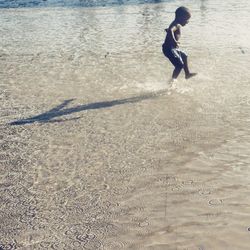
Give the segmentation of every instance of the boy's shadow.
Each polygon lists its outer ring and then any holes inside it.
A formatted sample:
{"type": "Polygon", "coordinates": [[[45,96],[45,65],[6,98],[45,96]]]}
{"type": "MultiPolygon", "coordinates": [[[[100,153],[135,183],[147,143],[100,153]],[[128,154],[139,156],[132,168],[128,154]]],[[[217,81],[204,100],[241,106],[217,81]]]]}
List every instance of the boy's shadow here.
{"type": "Polygon", "coordinates": [[[153,99],[158,97],[166,92],[166,90],[163,90],[159,91],[138,96],[122,99],[112,100],[114,101],[108,101],[98,102],[80,105],[70,108],[65,108],[68,104],[74,100],[74,99],[65,100],[63,103],[48,111],[36,116],[11,122],[10,125],[19,125],[30,124],[36,122],[44,123],[53,122],[61,122],[71,120],[75,120],[80,118],[82,117],[78,117],[65,120],[66,119],[53,119],[55,118],[87,110],[96,109],[108,108],[113,106],[120,105],[128,103],[134,103],[142,101],[148,99],[153,99]]]}

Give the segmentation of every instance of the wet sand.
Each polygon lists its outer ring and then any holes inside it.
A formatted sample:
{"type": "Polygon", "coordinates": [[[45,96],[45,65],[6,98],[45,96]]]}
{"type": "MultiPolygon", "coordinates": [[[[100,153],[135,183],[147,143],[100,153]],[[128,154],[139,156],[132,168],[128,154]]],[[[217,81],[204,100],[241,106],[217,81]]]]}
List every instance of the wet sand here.
{"type": "MultiPolygon", "coordinates": [[[[170,103],[178,98],[178,92],[168,96],[166,92],[150,95],[136,95],[136,98],[120,99],[113,98],[104,102],[95,102],[87,103],[82,99],[55,101],[53,105],[28,98],[30,102],[25,102],[26,108],[15,111],[15,107],[20,107],[20,99],[8,104],[12,111],[7,117],[16,116],[21,112],[31,118],[18,120],[11,124],[1,125],[1,235],[3,249],[89,249],[212,249],[216,248],[223,249],[247,249],[249,219],[248,190],[246,185],[248,181],[249,147],[249,137],[243,133],[233,134],[232,123],[227,127],[217,121],[219,113],[206,115],[195,108],[189,96],[181,95],[181,114],[172,111],[170,103]]],[[[6,93],[4,104],[9,100],[6,93]]],[[[75,97],[80,91],[76,88],[75,97]]],[[[240,123],[237,127],[244,125],[240,123]]]]}
{"type": "MultiPolygon", "coordinates": [[[[192,66],[200,73],[195,79],[188,81],[183,80],[183,74],[172,89],[167,88],[167,81],[172,69],[155,45],[163,38],[158,35],[152,43],[144,36],[136,42],[135,49],[128,46],[133,40],[134,33],[130,30],[135,19],[136,27],[142,28],[145,34],[151,34],[162,20],[166,17],[164,11],[176,8],[173,3],[127,7],[123,9],[90,9],[89,23],[82,27],[80,17],[87,13],[84,9],[36,9],[32,14],[28,9],[16,11],[2,11],[7,30],[24,24],[27,34],[23,36],[15,30],[16,37],[1,31],[5,36],[2,42],[0,61],[1,71],[0,150],[0,200],[0,249],[200,249],[249,249],[250,208],[249,189],[250,140],[249,125],[249,74],[247,66],[249,48],[243,43],[244,54],[240,52],[236,41],[232,47],[223,47],[224,53],[211,46],[208,50],[202,43],[196,50],[187,42],[192,53],[192,66]],[[112,20],[117,20],[115,11],[120,11],[121,24],[117,21],[117,28],[130,16],[124,28],[129,34],[121,47],[115,43],[117,37],[113,37],[113,46],[108,47],[108,41],[113,29],[103,33],[103,41],[95,48],[90,47],[91,42],[81,43],[84,36],[98,40],[100,26],[98,20],[105,15],[112,20]],[[37,29],[49,20],[55,18],[54,24],[43,33],[37,29]],[[27,21],[37,19],[29,32],[27,21]],[[139,46],[148,41],[148,50],[139,46]],[[227,61],[232,71],[224,63],[227,57],[232,59],[227,61]],[[71,42],[73,32],[78,38],[71,42]],[[61,28],[55,32],[59,22],[61,28]],[[236,67],[235,61],[240,62],[236,67]]],[[[214,23],[209,18],[209,5],[204,13],[208,19],[209,26],[214,23]]],[[[209,29],[201,22],[200,30],[209,29]]],[[[207,42],[212,44],[212,38],[208,36],[207,42]]],[[[192,8],[199,7],[192,1],[192,8]]],[[[103,26],[108,28],[108,20],[103,26]]]]}

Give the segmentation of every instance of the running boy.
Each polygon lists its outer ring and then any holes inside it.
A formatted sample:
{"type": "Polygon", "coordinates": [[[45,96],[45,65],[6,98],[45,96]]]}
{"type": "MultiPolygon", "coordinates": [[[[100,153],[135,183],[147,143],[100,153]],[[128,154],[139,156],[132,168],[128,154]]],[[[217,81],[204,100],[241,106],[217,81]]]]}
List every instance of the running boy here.
{"type": "Polygon", "coordinates": [[[179,7],[175,12],[175,20],[171,23],[169,27],[166,31],[167,32],[164,44],[162,45],[162,49],[164,54],[170,61],[175,67],[175,68],[172,75],[172,79],[176,79],[179,75],[182,69],[184,69],[185,74],[185,78],[188,79],[196,75],[196,73],[190,73],[188,65],[187,56],[185,53],[179,50],[179,41],[181,34],[181,27],[186,25],[191,17],[191,14],[189,10],[185,7],[179,7]]]}

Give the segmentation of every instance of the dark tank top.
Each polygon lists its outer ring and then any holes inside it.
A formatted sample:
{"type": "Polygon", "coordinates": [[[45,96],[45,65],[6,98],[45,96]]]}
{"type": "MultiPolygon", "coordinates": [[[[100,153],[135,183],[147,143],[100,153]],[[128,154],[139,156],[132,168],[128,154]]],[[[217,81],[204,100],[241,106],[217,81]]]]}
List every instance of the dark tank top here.
{"type": "MultiPolygon", "coordinates": [[[[164,43],[163,44],[164,49],[170,49],[175,48],[177,47],[175,43],[172,38],[171,33],[171,28],[177,24],[173,22],[172,22],[169,27],[169,28],[165,30],[167,32],[164,43]]],[[[175,38],[178,42],[180,35],[180,30],[176,30],[174,33],[175,38]]]]}

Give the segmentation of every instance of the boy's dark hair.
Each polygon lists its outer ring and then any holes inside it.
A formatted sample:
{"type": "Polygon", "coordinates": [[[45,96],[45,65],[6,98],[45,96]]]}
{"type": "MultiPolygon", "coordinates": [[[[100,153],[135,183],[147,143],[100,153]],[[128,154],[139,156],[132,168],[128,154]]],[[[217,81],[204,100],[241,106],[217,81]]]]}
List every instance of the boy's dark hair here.
{"type": "Polygon", "coordinates": [[[178,19],[182,18],[189,19],[191,17],[191,13],[190,13],[189,9],[183,6],[182,6],[178,8],[177,8],[175,12],[176,18],[178,19]]]}

